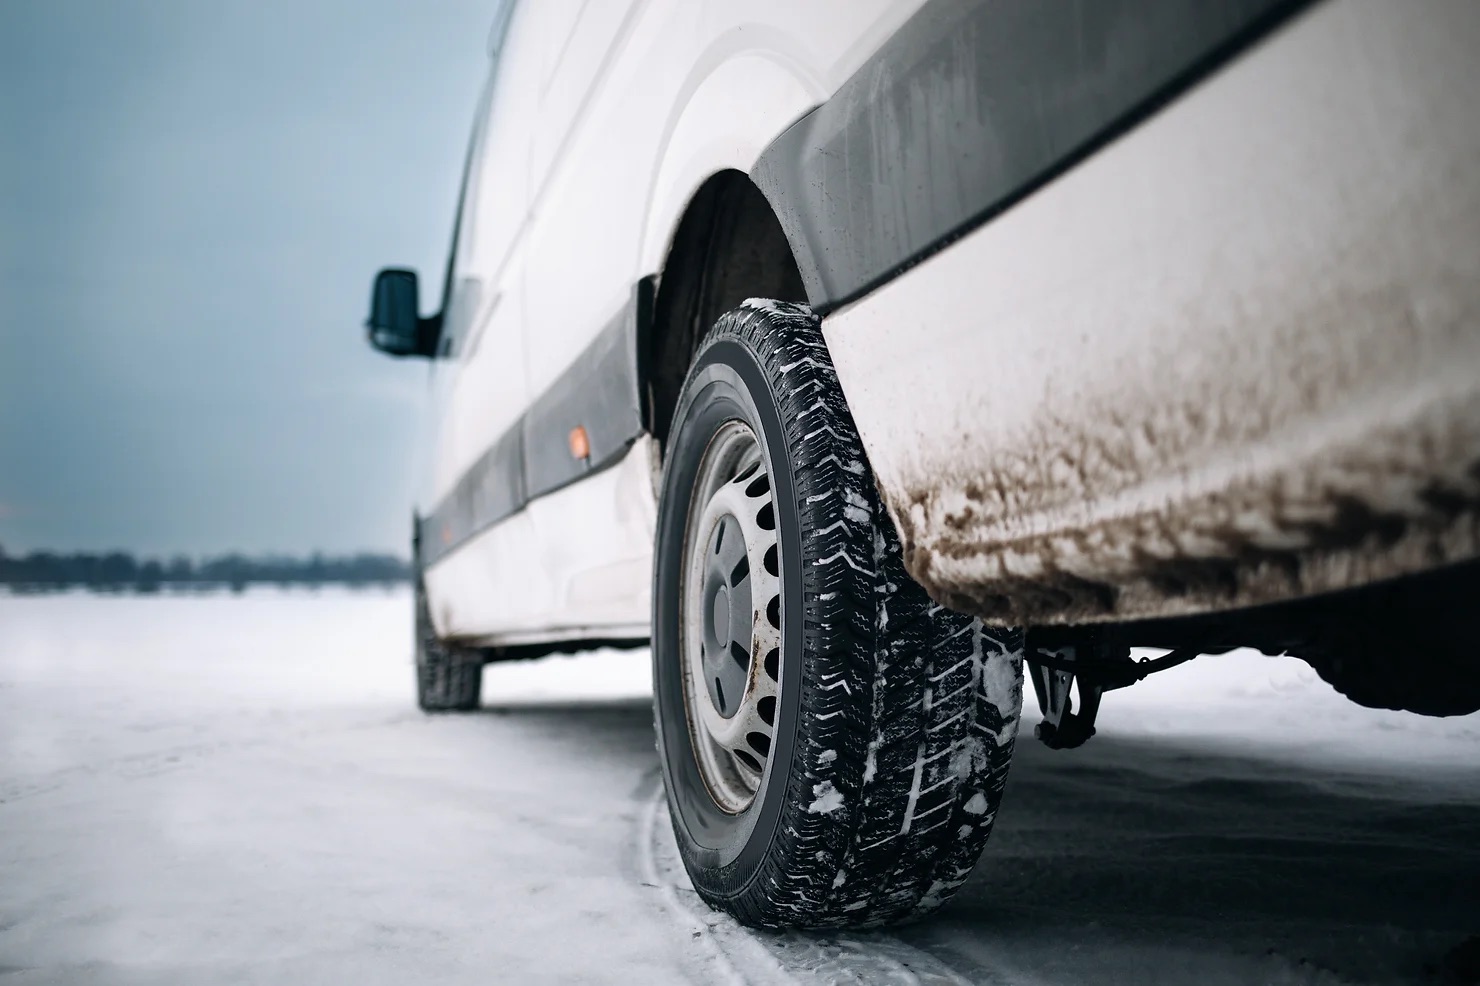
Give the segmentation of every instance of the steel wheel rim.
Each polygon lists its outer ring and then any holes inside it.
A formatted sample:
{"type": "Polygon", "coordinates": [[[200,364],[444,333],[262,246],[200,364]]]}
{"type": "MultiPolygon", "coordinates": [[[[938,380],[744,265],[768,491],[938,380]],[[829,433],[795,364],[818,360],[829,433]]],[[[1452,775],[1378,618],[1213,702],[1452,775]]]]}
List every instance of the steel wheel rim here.
{"type": "Polygon", "coordinates": [[[680,592],[681,648],[685,706],[699,772],[715,803],[726,812],[739,813],[753,802],[768,763],[779,696],[780,602],[779,557],[774,496],[756,433],[743,421],[731,420],[715,433],[705,450],[695,478],[686,527],[680,592]]]}

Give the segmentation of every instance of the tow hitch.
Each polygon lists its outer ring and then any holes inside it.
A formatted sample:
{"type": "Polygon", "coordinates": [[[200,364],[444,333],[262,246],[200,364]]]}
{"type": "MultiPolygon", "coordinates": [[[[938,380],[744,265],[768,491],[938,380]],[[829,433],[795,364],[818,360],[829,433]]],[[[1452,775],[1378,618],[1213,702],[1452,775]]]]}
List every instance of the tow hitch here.
{"type": "Polygon", "coordinates": [[[1043,718],[1035,728],[1035,737],[1053,750],[1079,747],[1095,734],[1095,723],[1103,693],[1132,685],[1149,675],[1190,661],[1200,653],[1194,648],[1178,648],[1156,658],[1132,659],[1130,646],[1109,640],[1090,629],[1045,627],[1029,629],[1025,659],[1043,718]],[[1073,706],[1072,689],[1077,682],[1081,703],[1078,709],[1073,706]]]}

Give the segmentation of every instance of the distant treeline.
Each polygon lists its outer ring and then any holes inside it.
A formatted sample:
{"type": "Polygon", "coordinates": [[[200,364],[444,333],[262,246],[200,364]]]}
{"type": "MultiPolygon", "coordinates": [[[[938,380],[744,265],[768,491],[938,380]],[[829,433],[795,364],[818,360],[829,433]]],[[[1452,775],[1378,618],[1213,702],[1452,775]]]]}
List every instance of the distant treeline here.
{"type": "Polygon", "coordinates": [[[13,557],[0,548],[0,585],[14,592],[48,592],[80,587],[101,592],[159,593],[224,589],[240,592],[253,585],[312,586],[335,584],[354,586],[393,585],[411,580],[409,563],[395,556],[367,553],[348,556],[327,556],[317,553],[307,558],[231,554],[197,561],[180,556],[166,561],[138,558],[126,552],[64,554],[41,551],[13,557]]]}

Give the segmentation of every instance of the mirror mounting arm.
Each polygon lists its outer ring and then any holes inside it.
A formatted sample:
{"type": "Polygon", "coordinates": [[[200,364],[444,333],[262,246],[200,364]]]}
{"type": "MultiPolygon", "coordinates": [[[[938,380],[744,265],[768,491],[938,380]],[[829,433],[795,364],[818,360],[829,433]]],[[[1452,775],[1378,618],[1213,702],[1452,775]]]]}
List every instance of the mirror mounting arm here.
{"type": "Polygon", "coordinates": [[[444,320],[442,311],[431,316],[419,318],[417,326],[417,351],[411,355],[434,359],[439,355],[439,346],[441,339],[444,320]]]}

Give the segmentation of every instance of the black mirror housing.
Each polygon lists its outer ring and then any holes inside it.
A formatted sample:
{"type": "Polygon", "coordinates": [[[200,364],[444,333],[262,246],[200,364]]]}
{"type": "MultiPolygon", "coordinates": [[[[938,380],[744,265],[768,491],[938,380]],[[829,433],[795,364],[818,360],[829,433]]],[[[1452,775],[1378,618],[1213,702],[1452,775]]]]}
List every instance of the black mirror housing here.
{"type": "Polygon", "coordinates": [[[388,268],[380,271],[374,281],[370,316],[366,324],[370,344],[379,351],[398,357],[416,356],[429,357],[434,355],[436,342],[436,319],[421,319],[419,312],[419,290],[417,274],[412,270],[388,268]]]}

